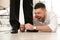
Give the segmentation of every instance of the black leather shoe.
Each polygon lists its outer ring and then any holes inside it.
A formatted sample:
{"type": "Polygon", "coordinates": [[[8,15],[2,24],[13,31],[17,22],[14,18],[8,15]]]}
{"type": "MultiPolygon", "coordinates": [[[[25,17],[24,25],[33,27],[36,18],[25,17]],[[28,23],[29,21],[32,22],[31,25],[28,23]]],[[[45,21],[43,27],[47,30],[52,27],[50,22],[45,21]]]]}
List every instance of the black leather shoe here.
{"type": "Polygon", "coordinates": [[[12,33],[14,34],[17,33],[19,32],[16,30],[12,30],[11,34],[12,33]]]}
{"type": "Polygon", "coordinates": [[[27,32],[38,32],[38,30],[27,30],[27,32]]]}

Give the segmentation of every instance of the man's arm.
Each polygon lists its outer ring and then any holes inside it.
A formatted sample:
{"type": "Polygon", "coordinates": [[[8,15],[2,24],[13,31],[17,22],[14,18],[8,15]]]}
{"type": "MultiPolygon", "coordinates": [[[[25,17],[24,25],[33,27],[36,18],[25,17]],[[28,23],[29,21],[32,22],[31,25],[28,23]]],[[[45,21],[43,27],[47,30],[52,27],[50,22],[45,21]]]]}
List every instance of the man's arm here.
{"type": "Polygon", "coordinates": [[[57,25],[58,25],[57,22],[56,16],[54,16],[50,18],[50,23],[44,26],[37,26],[37,30],[39,30],[47,32],[51,32],[54,31],[52,32],[56,31],[57,25]]]}
{"type": "Polygon", "coordinates": [[[36,26],[36,30],[39,30],[45,32],[52,32],[52,30],[48,27],[50,26],[36,26]]]}
{"type": "MultiPolygon", "coordinates": [[[[48,27],[50,26],[35,26],[36,28],[36,30],[38,30],[46,32],[51,32],[52,30],[48,27]]],[[[34,30],[34,26],[30,24],[27,24],[25,25],[26,29],[30,30],[34,30]]]]}

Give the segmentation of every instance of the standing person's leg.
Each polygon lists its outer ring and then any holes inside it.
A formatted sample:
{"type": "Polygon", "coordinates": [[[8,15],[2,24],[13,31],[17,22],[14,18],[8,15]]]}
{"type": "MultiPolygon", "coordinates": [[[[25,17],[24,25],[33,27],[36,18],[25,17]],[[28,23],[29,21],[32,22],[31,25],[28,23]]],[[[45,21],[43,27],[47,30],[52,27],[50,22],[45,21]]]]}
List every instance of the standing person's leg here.
{"type": "MultiPolygon", "coordinates": [[[[33,24],[33,9],[32,4],[33,6],[33,0],[23,0],[23,8],[24,14],[25,24],[28,23],[33,24]]],[[[24,27],[25,29],[24,24],[21,28],[21,32],[24,32],[25,31],[24,27]]]]}
{"type": "Polygon", "coordinates": [[[24,12],[25,24],[28,23],[33,24],[33,0],[23,0],[23,8],[24,12]]]}
{"type": "Polygon", "coordinates": [[[19,18],[19,9],[20,5],[19,7],[20,3],[20,0],[10,0],[10,23],[12,27],[12,32],[10,33],[17,33],[20,26],[20,23],[18,22],[19,18]]]}
{"type": "MultiPolygon", "coordinates": [[[[25,24],[28,23],[33,24],[33,0],[24,0],[23,3],[23,7],[25,20],[25,24]]],[[[38,30],[27,30],[27,32],[38,32],[38,30]]]]}

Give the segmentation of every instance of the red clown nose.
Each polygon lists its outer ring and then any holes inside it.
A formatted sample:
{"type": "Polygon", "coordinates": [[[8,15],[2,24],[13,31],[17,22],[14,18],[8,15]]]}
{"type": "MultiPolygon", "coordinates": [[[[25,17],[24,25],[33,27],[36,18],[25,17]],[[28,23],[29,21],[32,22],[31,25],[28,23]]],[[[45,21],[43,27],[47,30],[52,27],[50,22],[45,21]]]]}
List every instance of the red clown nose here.
{"type": "Polygon", "coordinates": [[[40,16],[35,15],[35,18],[38,18],[40,16]]]}

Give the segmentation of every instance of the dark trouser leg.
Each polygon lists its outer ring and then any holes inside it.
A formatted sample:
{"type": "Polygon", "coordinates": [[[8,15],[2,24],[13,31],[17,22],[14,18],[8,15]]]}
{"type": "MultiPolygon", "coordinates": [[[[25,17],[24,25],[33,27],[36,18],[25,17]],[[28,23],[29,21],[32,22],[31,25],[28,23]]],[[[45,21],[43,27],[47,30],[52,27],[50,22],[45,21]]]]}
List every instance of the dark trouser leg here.
{"type": "Polygon", "coordinates": [[[23,7],[25,20],[25,24],[28,23],[33,24],[33,9],[32,4],[33,6],[33,0],[23,0],[23,7]]]}
{"type": "MultiPolygon", "coordinates": [[[[33,14],[32,11],[33,13],[33,8],[31,4],[33,4],[33,0],[23,0],[23,8],[25,21],[25,25],[27,23],[33,24],[33,14]]],[[[24,32],[24,28],[25,28],[26,27],[21,28],[21,32],[24,32]]]]}
{"type": "MultiPolygon", "coordinates": [[[[33,24],[33,0],[24,0],[23,3],[24,15],[25,19],[25,23],[28,23],[33,24]]],[[[38,30],[27,30],[27,32],[38,32],[38,30]]]]}
{"type": "Polygon", "coordinates": [[[19,20],[19,10],[20,0],[10,0],[10,23],[12,27],[12,30],[18,30],[20,25],[20,23],[16,20],[19,20]]]}
{"type": "MultiPolygon", "coordinates": [[[[23,3],[24,15],[25,19],[25,23],[28,23],[33,24],[33,0],[24,0],[23,3]]],[[[38,32],[38,30],[27,30],[27,32],[38,32]]]]}

